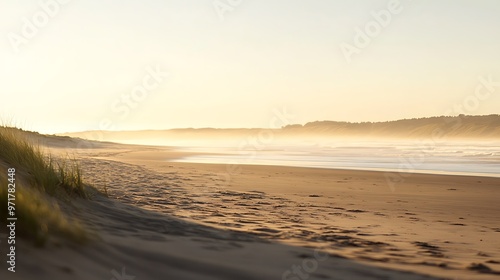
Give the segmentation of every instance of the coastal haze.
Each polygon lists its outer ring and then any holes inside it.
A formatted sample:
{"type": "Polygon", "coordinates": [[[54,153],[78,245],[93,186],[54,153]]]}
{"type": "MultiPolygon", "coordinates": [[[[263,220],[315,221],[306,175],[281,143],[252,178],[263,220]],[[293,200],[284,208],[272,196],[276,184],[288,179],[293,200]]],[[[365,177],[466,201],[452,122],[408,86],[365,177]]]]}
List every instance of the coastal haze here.
{"type": "Polygon", "coordinates": [[[0,12],[0,136],[0,280],[89,280],[100,279],[123,280],[390,280],[492,280],[500,277],[500,65],[500,2],[496,0],[469,1],[465,0],[336,0],[299,1],[179,0],[104,1],[22,0],[1,2],[0,12]]]}
{"type": "Polygon", "coordinates": [[[109,141],[128,144],[163,146],[170,146],[185,154],[174,161],[181,162],[231,164],[229,163],[270,165],[363,170],[374,170],[392,172],[410,172],[440,174],[477,175],[500,177],[500,115],[481,116],[439,117],[379,123],[351,123],[327,121],[310,123],[303,125],[290,125],[274,129],[178,129],[158,131],[93,131],[61,134],[90,140],[109,141]]]}

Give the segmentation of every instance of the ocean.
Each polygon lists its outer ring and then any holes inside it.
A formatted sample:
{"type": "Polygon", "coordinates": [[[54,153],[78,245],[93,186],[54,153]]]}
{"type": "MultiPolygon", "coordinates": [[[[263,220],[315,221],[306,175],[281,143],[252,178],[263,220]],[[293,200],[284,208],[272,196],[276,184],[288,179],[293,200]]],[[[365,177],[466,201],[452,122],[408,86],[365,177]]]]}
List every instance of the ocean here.
{"type": "Polygon", "coordinates": [[[270,165],[321,168],[399,172],[485,176],[494,177],[500,177],[500,142],[454,142],[440,143],[409,141],[344,141],[321,142],[274,143],[263,145],[238,145],[241,147],[215,145],[183,146],[176,146],[177,150],[193,154],[174,160],[180,162],[224,164],[237,164],[270,165]]]}

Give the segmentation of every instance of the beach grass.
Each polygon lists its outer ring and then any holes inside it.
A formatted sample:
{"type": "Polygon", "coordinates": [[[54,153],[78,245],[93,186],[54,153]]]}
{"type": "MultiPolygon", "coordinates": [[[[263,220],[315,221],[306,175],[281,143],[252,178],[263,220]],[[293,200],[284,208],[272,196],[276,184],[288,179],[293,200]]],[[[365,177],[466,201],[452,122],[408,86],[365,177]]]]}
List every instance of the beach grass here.
{"type": "Polygon", "coordinates": [[[9,127],[0,127],[0,170],[5,170],[0,173],[0,200],[2,204],[0,211],[1,220],[6,220],[8,213],[7,203],[8,191],[8,181],[7,170],[14,167],[16,171],[15,180],[15,212],[18,219],[17,226],[18,235],[34,240],[36,245],[43,245],[50,236],[58,234],[75,241],[84,241],[86,234],[84,229],[78,222],[69,219],[60,208],[59,203],[67,203],[76,198],[88,198],[85,184],[82,179],[82,172],[76,160],[55,159],[49,154],[45,152],[30,138],[27,133],[18,129],[9,127]]]}
{"type": "Polygon", "coordinates": [[[63,194],[74,195],[86,198],[85,186],[82,180],[81,171],[76,160],[54,160],[50,154],[44,153],[41,148],[32,141],[30,141],[24,132],[14,128],[4,127],[0,127],[0,159],[11,167],[18,169],[21,172],[30,180],[31,185],[50,195],[54,196],[63,194]]]}
{"type": "MultiPolygon", "coordinates": [[[[78,221],[69,219],[63,212],[59,206],[58,201],[47,196],[38,190],[24,186],[24,184],[17,182],[15,196],[15,217],[17,218],[16,227],[16,233],[22,237],[33,241],[36,246],[43,246],[51,236],[61,236],[65,238],[82,244],[87,238],[87,234],[84,228],[78,221]]],[[[6,202],[8,194],[6,177],[0,175],[0,201],[6,202]]],[[[3,203],[2,208],[0,211],[0,218],[5,221],[8,217],[7,205],[3,203]]]]}

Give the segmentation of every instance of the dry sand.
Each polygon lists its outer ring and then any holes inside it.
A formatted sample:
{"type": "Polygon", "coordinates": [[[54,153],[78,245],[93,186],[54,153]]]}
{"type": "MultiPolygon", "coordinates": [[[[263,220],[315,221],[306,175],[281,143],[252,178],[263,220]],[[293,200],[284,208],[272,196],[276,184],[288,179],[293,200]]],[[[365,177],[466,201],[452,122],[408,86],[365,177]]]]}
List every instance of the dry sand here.
{"type": "MultiPolygon", "coordinates": [[[[106,144],[92,149],[79,150],[78,155],[87,180],[99,187],[107,186],[109,198],[98,196],[91,201],[77,201],[67,208],[98,234],[98,239],[83,247],[63,243],[36,250],[28,244],[21,244],[16,275],[0,272],[2,279],[126,279],[130,280],[195,279],[487,279],[500,279],[500,230],[499,215],[500,178],[494,178],[414,174],[390,189],[382,172],[353,171],[267,166],[234,166],[168,162],[183,154],[166,148],[106,144]]],[[[52,148],[54,152],[75,152],[59,146],[52,148]]]]}

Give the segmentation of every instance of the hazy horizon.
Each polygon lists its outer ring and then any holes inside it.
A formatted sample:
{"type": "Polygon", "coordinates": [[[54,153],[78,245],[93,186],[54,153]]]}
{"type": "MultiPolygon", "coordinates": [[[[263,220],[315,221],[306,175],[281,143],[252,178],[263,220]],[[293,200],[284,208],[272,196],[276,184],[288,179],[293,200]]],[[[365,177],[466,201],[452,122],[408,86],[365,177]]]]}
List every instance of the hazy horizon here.
{"type": "Polygon", "coordinates": [[[91,130],[127,130],[202,127],[232,128],[269,127],[277,113],[287,115],[290,123],[304,123],[321,120],[360,122],[447,115],[485,115],[498,113],[500,106],[500,70],[495,62],[500,61],[498,28],[500,24],[500,1],[470,1],[318,1],[312,2],[276,0],[271,3],[233,1],[230,7],[225,1],[118,1],[25,1],[6,1],[0,12],[0,31],[4,36],[0,43],[0,68],[3,101],[0,105],[0,119],[13,120],[23,128],[44,133],[57,133],[91,130]],[[214,3],[226,3],[222,9],[214,3]]]}
{"type": "Polygon", "coordinates": [[[227,0],[8,0],[0,2],[0,197],[4,202],[0,215],[7,225],[0,230],[0,253],[7,279],[174,279],[178,280],[291,279],[426,279],[496,279],[500,273],[500,203],[500,0],[438,0],[283,0],[261,1],[227,0]]]}

